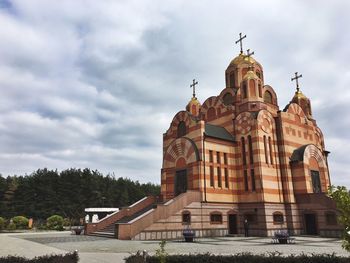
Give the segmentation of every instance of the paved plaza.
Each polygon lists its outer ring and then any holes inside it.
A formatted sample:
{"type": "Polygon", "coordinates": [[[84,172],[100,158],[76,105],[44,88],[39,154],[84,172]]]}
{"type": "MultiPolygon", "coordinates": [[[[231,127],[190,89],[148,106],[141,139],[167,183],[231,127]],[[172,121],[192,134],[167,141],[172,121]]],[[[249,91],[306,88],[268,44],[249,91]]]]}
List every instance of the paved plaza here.
{"type": "MultiPolygon", "coordinates": [[[[0,234],[0,256],[15,255],[29,257],[33,257],[52,253],[59,254],[66,253],[70,251],[78,250],[80,258],[80,262],[85,263],[124,262],[123,259],[129,255],[139,250],[146,250],[151,254],[155,253],[155,250],[159,248],[158,241],[125,241],[98,237],[73,235],[69,232],[49,232],[0,234]]],[[[229,237],[207,238],[197,239],[195,243],[186,243],[180,240],[168,241],[166,245],[166,251],[171,254],[200,253],[229,254],[248,252],[258,254],[278,251],[284,255],[306,253],[306,254],[317,253],[334,253],[341,256],[350,256],[350,254],[341,248],[341,240],[329,238],[311,237],[297,236],[295,244],[284,245],[271,243],[271,238],[255,237],[229,237]]]]}

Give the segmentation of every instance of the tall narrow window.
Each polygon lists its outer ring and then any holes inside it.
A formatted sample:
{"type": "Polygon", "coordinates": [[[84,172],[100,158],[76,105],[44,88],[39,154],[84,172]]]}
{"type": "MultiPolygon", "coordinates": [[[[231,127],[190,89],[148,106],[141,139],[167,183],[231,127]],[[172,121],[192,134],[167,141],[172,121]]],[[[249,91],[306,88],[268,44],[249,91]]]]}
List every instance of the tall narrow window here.
{"type": "Polygon", "coordinates": [[[243,84],[243,98],[247,98],[247,85],[245,81],[243,84]]]}
{"type": "Polygon", "coordinates": [[[213,151],[210,150],[209,153],[209,162],[212,163],[213,163],[213,151]]]}
{"type": "Polygon", "coordinates": [[[214,167],[212,166],[210,166],[210,186],[213,187],[214,187],[214,167]]]}
{"type": "Polygon", "coordinates": [[[255,191],[256,189],[255,178],[254,169],[251,169],[251,179],[252,187],[252,191],[255,191]]]}
{"type": "Polygon", "coordinates": [[[224,169],[225,177],[225,187],[228,188],[229,188],[229,182],[228,169],[226,168],[224,169]]]}
{"type": "Polygon", "coordinates": [[[269,142],[269,146],[270,158],[270,163],[273,164],[273,155],[272,146],[271,137],[268,138],[269,142]]]}
{"type": "Polygon", "coordinates": [[[218,187],[222,187],[222,183],[221,172],[221,168],[219,167],[217,167],[217,171],[218,181],[218,187]]]}
{"type": "Polygon", "coordinates": [[[186,135],[187,131],[186,129],[186,125],[184,121],[180,121],[177,128],[177,136],[178,138],[183,136],[186,135]]]}
{"type": "Polygon", "coordinates": [[[320,176],[318,171],[311,170],[312,183],[313,187],[313,192],[316,193],[321,193],[321,189],[320,176]]]}
{"type": "Polygon", "coordinates": [[[220,156],[220,152],[217,152],[217,163],[220,164],[221,163],[220,156]]]}
{"type": "Polygon", "coordinates": [[[230,87],[233,88],[235,87],[235,77],[234,73],[231,73],[230,76],[230,87]]]}
{"type": "Polygon", "coordinates": [[[248,136],[249,152],[250,160],[250,164],[253,164],[254,162],[253,154],[253,150],[252,139],[250,135],[248,136]]]}
{"type": "Polygon", "coordinates": [[[268,163],[268,154],[267,143],[267,139],[265,135],[264,135],[263,139],[264,137],[264,145],[265,159],[267,165],[268,163]]]}
{"type": "Polygon", "coordinates": [[[248,191],[249,190],[248,181],[248,177],[247,170],[244,170],[244,179],[245,191],[248,191]]]}
{"type": "Polygon", "coordinates": [[[272,95],[269,91],[265,91],[264,96],[264,102],[269,103],[271,104],[272,102],[272,95]]]}
{"type": "Polygon", "coordinates": [[[227,165],[228,164],[227,153],[224,153],[224,164],[227,165]]]}
{"type": "Polygon", "coordinates": [[[245,144],[245,140],[242,136],[241,140],[242,148],[242,157],[243,165],[246,165],[246,155],[245,144]]]}
{"type": "Polygon", "coordinates": [[[259,82],[258,87],[259,97],[262,98],[262,88],[260,83],[259,82]]]}

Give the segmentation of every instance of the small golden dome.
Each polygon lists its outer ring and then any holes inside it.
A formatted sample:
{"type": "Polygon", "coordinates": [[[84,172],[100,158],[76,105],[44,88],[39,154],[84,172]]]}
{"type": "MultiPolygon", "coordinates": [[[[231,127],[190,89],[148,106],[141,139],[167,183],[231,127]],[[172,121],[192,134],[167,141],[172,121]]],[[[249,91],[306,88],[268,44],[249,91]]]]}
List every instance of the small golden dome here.
{"type": "Polygon", "coordinates": [[[245,77],[244,75],[243,80],[252,79],[258,79],[260,78],[256,75],[254,71],[250,70],[245,74],[245,77]]]}
{"type": "Polygon", "coordinates": [[[230,62],[230,66],[233,65],[237,65],[243,63],[252,63],[250,64],[256,63],[255,59],[250,56],[245,55],[242,53],[241,53],[230,62]]]}
{"type": "Polygon", "coordinates": [[[196,97],[192,97],[189,103],[187,104],[186,109],[189,112],[194,116],[198,116],[201,106],[201,104],[196,97]]]}
{"type": "Polygon", "coordinates": [[[292,101],[302,99],[309,99],[299,90],[298,89],[295,93],[294,97],[293,97],[292,101]]]}
{"type": "Polygon", "coordinates": [[[196,97],[192,97],[189,103],[190,104],[192,104],[199,105],[197,104],[201,105],[197,98],[196,97]]]}

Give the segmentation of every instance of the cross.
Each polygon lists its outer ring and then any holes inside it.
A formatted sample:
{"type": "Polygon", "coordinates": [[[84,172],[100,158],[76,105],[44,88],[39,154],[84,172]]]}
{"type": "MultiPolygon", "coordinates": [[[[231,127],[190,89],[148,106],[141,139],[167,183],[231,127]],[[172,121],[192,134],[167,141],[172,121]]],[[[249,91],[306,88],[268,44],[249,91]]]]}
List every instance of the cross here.
{"type": "Polygon", "coordinates": [[[193,88],[193,96],[195,99],[195,85],[199,84],[197,83],[199,82],[194,80],[196,79],[193,79],[193,83],[189,86],[192,88],[193,88]]]}
{"type": "Polygon", "coordinates": [[[290,79],[292,80],[290,81],[296,80],[297,90],[298,93],[299,91],[299,86],[298,79],[302,77],[302,75],[301,73],[298,77],[298,72],[295,72],[295,77],[290,79]]]}
{"type": "Polygon", "coordinates": [[[254,55],[254,51],[250,53],[250,49],[247,49],[247,53],[246,57],[251,57],[249,56],[254,55]]]}
{"type": "Polygon", "coordinates": [[[240,38],[235,42],[236,45],[239,41],[240,43],[240,54],[243,54],[243,50],[242,43],[243,39],[247,37],[246,36],[245,34],[243,37],[241,32],[239,35],[240,38]]]}

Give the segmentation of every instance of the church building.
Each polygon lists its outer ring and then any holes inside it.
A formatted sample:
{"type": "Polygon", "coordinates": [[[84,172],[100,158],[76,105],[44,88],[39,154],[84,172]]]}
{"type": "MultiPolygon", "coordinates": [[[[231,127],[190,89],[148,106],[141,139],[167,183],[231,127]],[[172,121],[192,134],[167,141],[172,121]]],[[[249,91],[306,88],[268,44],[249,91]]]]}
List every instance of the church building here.
{"type": "Polygon", "coordinates": [[[163,162],[161,172],[161,198],[149,197],[143,199],[128,208],[124,208],[99,223],[87,224],[87,233],[107,233],[109,228],[115,238],[144,240],[155,239],[174,239],[182,237],[182,231],[187,228],[195,230],[197,236],[244,235],[244,220],[248,222],[249,236],[272,236],[276,230],[284,229],[293,235],[308,234],[306,235],[339,236],[341,228],[337,222],[337,212],[334,202],[326,196],[327,188],[331,185],[327,159],[329,153],[325,148],[324,137],[313,116],[311,102],[302,92],[299,86],[299,76],[297,72],[292,79],[296,84],[296,90],[289,103],[281,111],[274,89],[265,83],[263,66],[253,57],[254,52],[243,52],[242,41],[244,37],[240,33],[240,52],[229,64],[225,72],[226,86],[215,96],[209,97],[202,103],[196,98],[195,87],[198,83],[194,79],[192,84],[193,94],[185,109],[178,112],[172,120],[168,129],[163,135],[163,162]]]}

